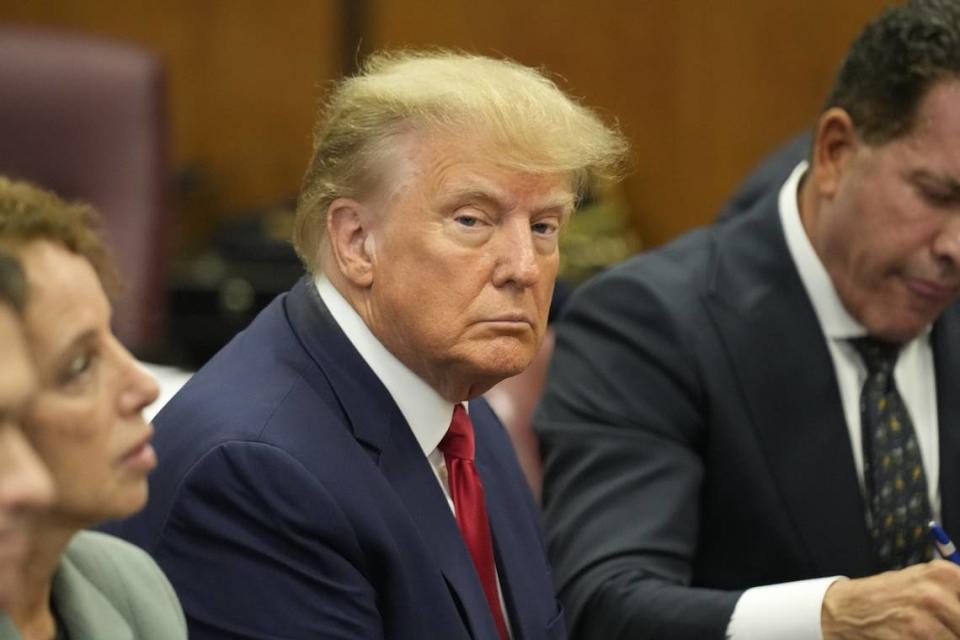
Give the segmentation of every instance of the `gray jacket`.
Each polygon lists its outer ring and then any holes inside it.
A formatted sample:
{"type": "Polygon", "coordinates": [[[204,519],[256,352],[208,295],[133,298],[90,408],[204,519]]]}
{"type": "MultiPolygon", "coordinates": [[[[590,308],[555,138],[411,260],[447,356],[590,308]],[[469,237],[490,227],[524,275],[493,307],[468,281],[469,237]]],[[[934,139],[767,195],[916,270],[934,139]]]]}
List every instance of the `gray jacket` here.
{"type": "MultiPolygon", "coordinates": [[[[115,537],[93,531],[82,531],[73,538],[65,551],[54,579],[52,594],[55,608],[71,640],[178,640],[187,638],[184,616],[177,598],[168,580],[152,559],[140,549],[115,537]]],[[[8,617],[0,613],[0,640],[20,640],[20,635],[8,617]]]]}

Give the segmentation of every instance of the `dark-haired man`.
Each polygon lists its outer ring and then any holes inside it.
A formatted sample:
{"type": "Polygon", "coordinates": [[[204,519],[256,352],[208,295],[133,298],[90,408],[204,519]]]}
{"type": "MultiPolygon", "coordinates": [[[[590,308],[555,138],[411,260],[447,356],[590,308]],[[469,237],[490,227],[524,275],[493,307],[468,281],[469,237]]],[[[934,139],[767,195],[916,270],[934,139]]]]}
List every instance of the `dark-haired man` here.
{"type": "Polygon", "coordinates": [[[785,182],[736,218],[639,257],[592,282],[572,301],[561,329],[547,394],[537,419],[545,454],[545,498],[550,546],[575,637],[691,639],[960,638],[960,567],[934,557],[925,526],[932,517],[960,536],[960,307],[954,304],[960,288],[960,6],[956,1],[920,0],[889,11],[868,26],[851,48],[814,133],[810,166],[801,162],[785,182]]]}

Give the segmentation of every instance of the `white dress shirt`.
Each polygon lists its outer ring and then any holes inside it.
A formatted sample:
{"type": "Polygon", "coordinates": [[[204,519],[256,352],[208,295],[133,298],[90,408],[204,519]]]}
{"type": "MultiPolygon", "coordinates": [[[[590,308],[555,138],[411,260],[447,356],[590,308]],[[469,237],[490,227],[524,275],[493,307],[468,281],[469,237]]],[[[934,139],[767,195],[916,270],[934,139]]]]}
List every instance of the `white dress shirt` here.
{"type": "MultiPolygon", "coordinates": [[[[437,447],[451,424],[454,406],[394,356],[373,334],[356,311],[327,278],[319,274],[314,280],[318,294],[333,318],[366,363],[382,383],[400,410],[425,456],[429,462],[451,510],[456,518],[455,506],[451,496],[444,457],[437,447]]],[[[497,571],[497,582],[501,609],[512,637],[499,577],[497,571]]],[[[469,410],[467,404],[463,402],[465,409],[469,410]]]]}
{"type": "MultiPolygon", "coordinates": [[[[867,330],[849,314],[841,302],[826,270],[816,253],[802,225],[798,203],[798,188],[807,168],[807,162],[800,162],[781,189],[779,196],[779,212],[789,251],[813,306],[833,362],[858,477],[863,491],[863,455],[861,437],[860,393],[868,372],[857,352],[849,343],[849,339],[867,334],[867,330]]],[[[737,603],[727,630],[727,637],[733,640],[822,640],[820,620],[823,599],[828,587],[842,576],[824,578],[757,587],[746,590],[737,603]]],[[[913,421],[927,479],[930,503],[934,517],[938,518],[940,508],[938,423],[934,364],[928,329],[903,346],[894,371],[897,386],[913,421]]]]}

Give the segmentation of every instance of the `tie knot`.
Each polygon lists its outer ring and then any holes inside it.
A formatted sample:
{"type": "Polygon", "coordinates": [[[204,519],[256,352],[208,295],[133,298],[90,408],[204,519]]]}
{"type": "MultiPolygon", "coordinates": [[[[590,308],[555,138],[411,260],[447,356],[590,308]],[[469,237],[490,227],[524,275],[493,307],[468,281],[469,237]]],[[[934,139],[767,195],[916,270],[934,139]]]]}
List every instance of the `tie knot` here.
{"type": "Polygon", "coordinates": [[[439,445],[440,451],[447,457],[453,457],[473,461],[475,453],[474,431],[472,423],[462,404],[458,403],[454,407],[453,415],[449,429],[439,445]]]}
{"type": "Polygon", "coordinates": [[[870,375],[878,373],[890,374],[895,366],[902,345],[884,341],[867,336],[849,340],[851,345],[855,348],[861,357],[870,375]]]}

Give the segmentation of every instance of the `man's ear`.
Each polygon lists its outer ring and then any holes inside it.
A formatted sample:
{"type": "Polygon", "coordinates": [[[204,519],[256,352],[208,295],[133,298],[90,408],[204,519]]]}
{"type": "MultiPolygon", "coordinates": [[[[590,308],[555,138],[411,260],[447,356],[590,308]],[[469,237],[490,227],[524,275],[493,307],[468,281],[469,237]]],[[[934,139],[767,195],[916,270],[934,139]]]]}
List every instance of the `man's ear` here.
{"type": "Polygon", "coordinates": [[[348,198],[338,198],[331,203],[327,212],[327,232],[330,248],[330,256],[342,275],[354,285],[360,288],[367,288],[373,284],[375,257],[375,245],[371,227],[373,220],[372,214],[363,204],[348,198]]]}
{"type": "Polygon", "coordinates": [[[812,178],[817,191],[823,197],[832,197],[838,191],[842,176],[849,167],[850,161],[860,144],[854,124],[848,112],[838,107],[833,107],[824,112],[819,119],[813,147],[813,157],[812,178]]]}

